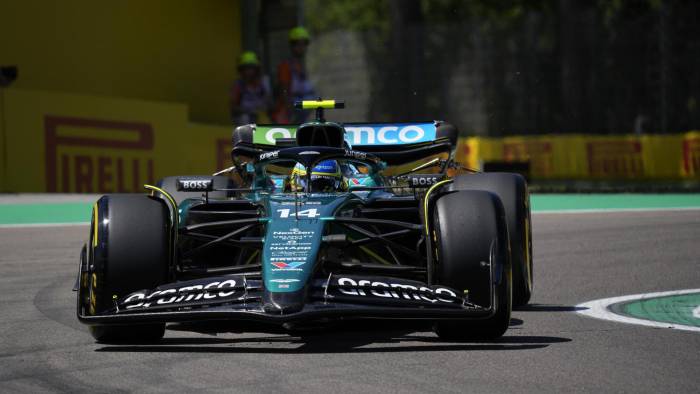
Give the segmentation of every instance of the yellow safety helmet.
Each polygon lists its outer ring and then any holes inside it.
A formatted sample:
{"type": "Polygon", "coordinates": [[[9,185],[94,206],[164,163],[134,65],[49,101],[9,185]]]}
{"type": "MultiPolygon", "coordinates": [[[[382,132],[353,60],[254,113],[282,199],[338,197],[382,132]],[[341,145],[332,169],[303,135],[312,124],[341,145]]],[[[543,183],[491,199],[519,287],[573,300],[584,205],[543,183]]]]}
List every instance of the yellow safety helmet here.
{"type": "Polygon", "coordinates": [[[307,29],[301,26],[299,26],[292,28],[289,32],[289,41],[310,41],[310,35],[307,29]]]}
{"type": "Polygon", "coordinates": [[[251,51],[244,51],[240,56],[238,65],[239,67],[246,66],[260,66],[260,62],[255,52],[251,51]]]}

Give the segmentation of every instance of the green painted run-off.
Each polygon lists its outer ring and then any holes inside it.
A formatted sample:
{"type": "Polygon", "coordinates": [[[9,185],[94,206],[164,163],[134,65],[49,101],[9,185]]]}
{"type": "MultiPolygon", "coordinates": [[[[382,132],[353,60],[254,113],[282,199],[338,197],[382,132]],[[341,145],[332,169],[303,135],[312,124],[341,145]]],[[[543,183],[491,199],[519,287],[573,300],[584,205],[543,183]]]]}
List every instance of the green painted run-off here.
{"type": "MultiPolygon", "coordinates": [[[[700,194],[540,194],[531,196],[531,204],[533,212],[581,210],[653,209],[680,208],[700,208],[700,194]]],[[[82,223],[90,221],[91,203],[77,203],[31,204],[0,204],[0,225],[51,223],[82,223]]]]}
{"type": "Polygon", "coordinates": [[[675,295],[639,300],[613,305],[610,308],[616,313],[636,318],[660,322],[690,326],[700,327],[700,314],[698,310],[700,307],[700,293],[691,294],[675,295]]]}
{"type": "Polygon", "coordinates": [[[49,204],[43,203],[41,204],[0,204],[0,225],[15,224],[66,223],[81,223],[90,221],[92,203],[61,203],[49,204]]]}

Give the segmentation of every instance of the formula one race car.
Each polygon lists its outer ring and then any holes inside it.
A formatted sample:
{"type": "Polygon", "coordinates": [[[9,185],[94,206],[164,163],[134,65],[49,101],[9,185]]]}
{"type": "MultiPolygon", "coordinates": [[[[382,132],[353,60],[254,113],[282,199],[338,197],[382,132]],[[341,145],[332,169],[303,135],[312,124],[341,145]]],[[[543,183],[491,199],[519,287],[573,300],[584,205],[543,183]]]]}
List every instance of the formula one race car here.
{"type": "Polygon", "coordinates": [[[527,304],[532,290],[532,261],[529,199],[526,183],[520,175],[505,173],[470,173],[454,161],[457,128],[443,122],[388,124],[340,124],[324,121],[324,109],[343,108],[343,102],[320,100],[297,102],[299,108],[316,110],[316,120],[296,127],[247,125],[233,131],[232,167],[211,176],[181,176],[164,178],[156,186],[146,185],[151,195],[119,194],[102,196],[94,205],[89,240],[82,250],[79,268],[77,307],[78,320],[88,325],[94,338],[101,342],[148,341],[160,339],[168,322],[230,326],[269,323],[287,330],[356,318],[417,319],[431,321],[438,336],[448,339],[490,339],[502,336],[508,327],[512,305],[527,304]]]}

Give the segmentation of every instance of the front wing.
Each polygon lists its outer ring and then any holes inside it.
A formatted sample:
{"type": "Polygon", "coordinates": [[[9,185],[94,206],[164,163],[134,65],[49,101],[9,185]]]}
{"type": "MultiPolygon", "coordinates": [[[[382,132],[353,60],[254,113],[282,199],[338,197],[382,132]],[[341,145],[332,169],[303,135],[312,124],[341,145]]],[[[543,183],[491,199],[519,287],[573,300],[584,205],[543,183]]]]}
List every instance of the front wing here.
{"type": "Polygon", "coordinates": [[[160,322],[186,322],[212,320],[245,320],[277,324],[292,322],[310,321],[327,318],[443,319],[481,319],[491,317],[495,312],[495,293],[492,286],[490,305],[482,306],[469,302],[468,294],[440,285],[429,286],[417,281],[387,277],[331,274],[327,279],[313,279],[308,286],[308,300],[300,311],[286,314],[268,312],[262,302],[263,287],[261,279],[250,279],[244,275],[228,275],[174,283],[151,290],[139,291],[116,300],[112,309],[96,315],[85,315],[79,307],[78,319],[85,324],[114,325],[160,322]]]}

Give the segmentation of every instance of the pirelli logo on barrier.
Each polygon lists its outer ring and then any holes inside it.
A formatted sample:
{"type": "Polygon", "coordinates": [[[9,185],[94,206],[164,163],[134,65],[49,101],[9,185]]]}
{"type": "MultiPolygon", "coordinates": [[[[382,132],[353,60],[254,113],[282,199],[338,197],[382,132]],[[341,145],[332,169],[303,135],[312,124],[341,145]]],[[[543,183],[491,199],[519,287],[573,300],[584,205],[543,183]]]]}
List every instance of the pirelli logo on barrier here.
{"type": "Polygon", "coordinates": [[[590,177],[619,178],[639,178],[644,176],[644,171],[641,142],[632,140],[613,140],[611,141],[600,141],[588,142],[586,146],[588,159],[589,173],[590,177]]]}
{"type": "Polygon", "coordinates": [[[683,167],[684,175],[689,176],[700,176],[700,136],[687,136],[683,141],[683,167]]]}
{"type": "Polygon", "coordinates": [[[505,161],[514,162],[522,162],[529,161],[530,165],[530,172],[532,176],[539,177],[548,177],[552,175],[553,169],[552,143],[545,141],[524,141],[520,142],[503,142],[503,156],[505,161]]]}
{"type": "Polygon", "coordinates": [[[108,121],[104,120],[71,117],[45,116],[45,141],[46,147],[45,160],[46,188],[48,192],[90,193],[141,192],[145,183],[152,183],[154,179],[154,161],[153,157],[154,133],[150,124],[141,122],[108,121]]]}
{"type": "Polygon", "coordinates": [[[216,169],[219,170],[229,167],[231,162],[231,141],[227,137],[222,139],[216,139],[216,169]]]}

